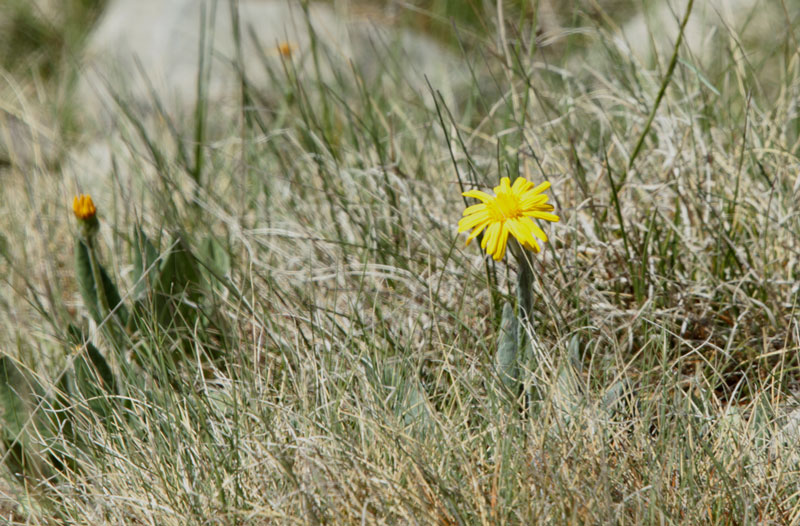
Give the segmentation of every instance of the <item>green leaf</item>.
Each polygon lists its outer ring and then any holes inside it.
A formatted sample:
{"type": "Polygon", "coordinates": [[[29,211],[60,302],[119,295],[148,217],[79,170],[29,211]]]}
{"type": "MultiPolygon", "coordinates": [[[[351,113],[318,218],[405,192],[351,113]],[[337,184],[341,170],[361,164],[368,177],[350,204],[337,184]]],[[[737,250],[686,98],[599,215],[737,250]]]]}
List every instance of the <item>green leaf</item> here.
{"type": "Polygon", "coordinates": [[[700,71],[695,65],[681,58],[678,58],[678,62],[684,65],[690,69],[704,85],[708,88],[717,96],[721,96],[720,92],[711,83],[700,71]]]}
{"type": "MultiPolygon", "coordinates": [[[[75,250],[75,267],[78,286],[87,308],[92,318],[100,325],[105,316],[101,308],[102,304],[98,295],[98,290],[93,270],[90,249],[82,239],[76,239],[75,250]]],[[[124,326],[127,321],[127,310],[122,304],[120,295],[117,288],[104,268],[99,262],[95,262],[98,268],[103,291],[109,307],[121,321],[124,326]]]]}
{"type": "Polygon", "coordinates": [[[389,405],[396,415],[402,419],[405,424],[423,433],[434,425],[426,404],[427,396],[422,385],[413,375],[408,373],[409,369],[405,367],[392,366],[386,365],[383,369],[383,373],[381,381],[382,393],[381,398],[389,405]]]}
{"type": "Polygon", "coordinates": [[[90,341],[86,341],[86,356],[82,356],[76,365],[76,368],[83,371],[87,378],[95,382],[100,391],[116,393],[116,385],[114,376],[110,367],[103,355],[90,341]]]}
{"type": "MultiPolygon", "coordinates": [[[[61,378],[58,385],[60,392],[57,391],[56,402],[60,404],[65,408],[77,407],[87,403],[94,413],[102,417],[107,416],[111,409],[110,404],[116,400],[115,396],[118,392],[115,377],[110,366],[101,351],[87,339],[79,328],[70,323],[68,330],[69,353],[74,354],[72,371],[68,370],[61,378]]],[[[72,418],[72,412],[68,410],[69,418],[72,418]]]]}
{"type": "Polygon", "coordinates": [[[580,370],[582,367],[580,352],[580,338],[576,333],[570,340],[568,345],[567,354],[572,366],[580,370]]]}
{"type": "Polygon", "coordinates": [[[4,425],[2,431],[4,438],[9,437],[13,438],[21,433],[30,415],[29,406],[32,399],[32,389],[25,376],[9,356],[0,356],[0,403],[4,425]]]}
{"type": "Polygon", "coordinates": [[[102,417],[106,417],[112,409],[108,395],[116,395],[116,382],[110,367],[100,351],[90,342],[86,342],[85,352],[76,357],[74,364],[76,386],[88,403],[93,412],[102,417]]]}
{"type": "Polygon", "coordinates": [[[608,416],[612,417],[616,415],[629,416],[633,408],[634,400],[632,387],[627,379],[623,377],[608,388],[602,398],[600,404],[601,408],[605,410],[608,416]]]}
{"type": "Polygon", "coordinates": [[[116,393],[116,385],[114,376],[111,369],[103,355],[100,352],[91,342],[87,342],[87,351],[90,363],[92,364],[93,368],[97,375],[97,379],[102,382],[101,387],[107,392],[112,393],[116,393]]]}
{"type": "Polygon", "coordinates": [[[71,370],[65,370],[57,381],[53,403],[54,411],[51,417],[56,429],[59,429],[59,434],[74,443],[79,440],[75,433],[73,424],[74,418],[75,407],[72,401],[74,394],[74,387],[72,381],[73,375],[71,370]]]}
{"type": "Polygon", "coordinates": [[[515,393],[518,383],[518,376],[519,372],[518,365],[517,331],[518,320],[512,305],[507,301],[503,308],[501,325],[498,336],[497,349],[495,357],[495,366],[502,382],[515,393]]]}
{"type": "Polygon", "coordinates": [[[128,313],[126,308],[122,302],[118,289],[102,265],[98,263],[103,289],[105,292],[108,304],[111,309],[121,322],[123,326],[127,324],[128,313]]]}
{"type": "Polygon", "coordinates": [[[155,265],[158,259],[159,254],[157,250],[143,231],[138,225],[134,231],[133,277],[134,283],[133,298],[136,300],[140,299],[147,294],[148,288],[152,288],[156,282],[158,274],[158,269],[155,265]]]}
{"type": "Polygon", "coordinates": [[[102,321],[93,271],[88,247],[81,239],[76,239],[75,246],[75,265],[76,277],[79,289],[85,305],[91,316],[98,324],[102,321]]]}
{"type": "Polygon", "coordinates": [[[37,450],[32,443],[31,436],[47,436],[44,426],[35,426],[36,420],[29,422],[43,390],[33,377],[24,373],[9,356],[0,356],[0,411],[2,411],[2,427],[0,427],[0,440],[5,450],[0,456],[5,455],[8,466],[12,472],[40,477],[45,476],[45,469],[37,450]]]}
{"type": "Polygon", "coordinates": [[[422,429],[433,424],[426,405],[427,396],[421,384],[417,380],[410,379],[407,383],[404,399],[402,405],[402,415],[406,424],[414,424],[422,426],[422,429]]]}
{"type": "Polygon", "coordinates": [[[554,390],[551,396],[553,406],[558,409],[562,418],[567,422],[574,418],[582,405],[585,403],[585,398],[580,380],[568,357],[560,363],[558,368],[554,390]]]}
{"type": "Polygon", "coordinates": [[[201,253],[203,261],[214,278],[221,278],[229,274],[231,266],[230,256],[220,243],[212,236],[207,236],[204,240],[201,246],[201,253]]]}
{"type": "Polygon", "coordinates": [[[197,262],[184,238],[178,237],[174,243],[169,253],[161,265],[157,285],[158,290],[167,294],[179,293],[188,289],[193,292],[192,288],[196,289],[201,284],[202,279],[197,262]]]}
{"type": "Polygon", "coordinates": [[[165,327],[170,326],[176,316],[180,316],[188,322],[196,318],[196,309],[189,306],[186,301],[194,302],[198,300],[203,280],[198,264],[187,244],[182,238],[178,237],[169,252],[160,265],[158,280],[156,284],[154,299],[154,307],[158,323],[165,327]]]}

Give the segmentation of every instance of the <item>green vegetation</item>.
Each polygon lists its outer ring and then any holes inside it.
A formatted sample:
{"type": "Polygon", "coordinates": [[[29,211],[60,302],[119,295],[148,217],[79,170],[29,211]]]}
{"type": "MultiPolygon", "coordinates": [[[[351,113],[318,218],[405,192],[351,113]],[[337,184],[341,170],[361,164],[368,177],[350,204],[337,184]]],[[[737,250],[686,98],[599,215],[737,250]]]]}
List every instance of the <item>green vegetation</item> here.
{"type": "Polygon", "coordinates": [[[57,75],[72,66],[82,42],[95,19],[102,10],[105,0],[64,0],[55,7],[45,0],[1,0],[0,6],[0,64],[3,68],[22,75],[32,74],[46,78],[57,75]]]}
{"type": "MultiPolygon", "coordinates": [[[[443,524],[796,524],[800,518],[800,432],[795,408],[800,379],[798,160],[799,149],[797,11],[753,12],[709,35],[707,55],[681,37],[649,58],[633,55],[616,31],[626,21],[595,7],[553,14],[565,25],[538,32],[538,2],[508,4],[503,30],[488,2],[476,18],[457,19],[453,60],[463,60],[465,79],[450,98],[414,79],[402,54],[376,48],[376,71],[366,75],[320,41],[264,64],[274,82],[267,90],[243,80],[234,112],[200,98],[190,126],[122,104],[122,119],[107,145],[114,153],[107,180],[79,189],[63,163],[4,166],[0,176],[0,517],[11,524],[443,524]],[[512,257],[496,263],[455,231],[465,205],[461,189],[493,187],[504,176],[553,183],[548,193],[561,222],[543,225],[550,238],[540,254],[532,254],[532,333],[520,338],[512,314],[518,270],[512,257]],[[776,30],[759,40],[750,29],[758,16],[770,16],[776,30]],[[87,206],[70,208],[77,193],[92,193],[99,230],[87,206]],[[524,339],[528,361],[510,364],[524,339]]],[[[65,15],[65,27],[35,38],[40,44],[78,33],[78,22],[65,15]]],[[[34,91],[40,79],[3,60],[25,90],[34,91]]],[[[446,19],[454,2],[437,2],[431,20],[446,19]]],[[[53,76],[44,91],[58,92],[62,76],[53,76]]],[[[39,49],[14,36],[19,49],[39,49]]],[[[613,2],[630,15],[639,7],[613,2]]],[[[90,12],[98,3],[71,2],[90,12]]]]}

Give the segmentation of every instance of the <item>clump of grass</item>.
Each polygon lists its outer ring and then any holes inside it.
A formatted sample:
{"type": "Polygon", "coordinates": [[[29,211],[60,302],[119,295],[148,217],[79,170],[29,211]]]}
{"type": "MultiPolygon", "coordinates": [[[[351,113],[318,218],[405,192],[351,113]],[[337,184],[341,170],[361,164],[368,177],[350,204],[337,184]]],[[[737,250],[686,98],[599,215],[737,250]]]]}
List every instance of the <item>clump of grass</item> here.
{"type": "Polygon", "coordinates": [[[0,165],[14,164],[55,166],[62,162],[68,146],[81,138],[81,108],[74,100],[74,89],[83,44],[93,23],[101,12],[106,0],[68,0],[61,2],[14,0],[0,2],[0,69],[3,73],[3,79],[0,83],[0,97],[4,101],[0,110],[0,165]]]}
{"type": "Polygon", "coordinates": [[[31,2],[16,0],[7,0],[0,8],[2,35],[0,39],[0,63],[4,69],[8,69],[24,76],[31,75],[45,77],[63,74],[65,68],[71,68],[77,52],[93,21],[102,10],[105,0],[71,0],[60,2],[57,9],[46,2],[31,2]]]}
{"type": "MultiPolygon", "coordinates": [[[[291,56],[265,63],[283,90],[261,91],[243,81],[241,114],[230,121],[229,139],[210,143],[199,133],[194,151],[186,151],[177,127],[150,128],[129,108],[125,151],[117,151],[114,185],[99,208],[98,256],[141,321],[123,333],[106,330],[112,318],[93,318],[80,294],[64,239],[71,238],[66,204],[76,188],[42,173],[8,172],[2,204],[2,307],[4,371],[33,385],[25,434],[4,439],[4,477],[14,493],[4,517],[48,523],[376,524],[695,523],[794,523],[800,514],[796,452],[784,428],[798,384],[797,268],[800,226],[796,213],[796,51],[755,65],[739,62],[735,26],[720,41],[731,57],[707,72],[683,44],[664,51],[663,64],[676,57],[672,75],[644,69],[599,26],[587,35],[606,57],[585,69],[560,69],[588,52],[561,36],[568,53],[560,63],[542,63],[534,28],[505,23],[506,40],[471,35],[463,59],[471,70],[469,95],[448,105],[435,89],[420,93],[401,83],[376,87],[319,43],[308,52],[338,73],[330,78],[298,73],[291,56]],[[487,186],[517,175],[548,179],[561,222],[549,231],[551,243],[535,261],[532,318],[540,361],[531,372],[542,394],[533,414],[516,393],[501,388],[493,357],[504,296],[517,269],[488,261],[456,236],[462,182],[487,186]],[[69,344],[71,324],[105,356],[116,380],[115,393],[81,390],[61,380],[92,355],[69,344]],[[195,259],[204,284],[190,294],[149,284],[160,259],[179,243],[195,259]],[[751,89],[762,69],[785,63],[776,93],[751,89]],[[159,293],[172,307],[159,310],[159,293]]],[[[402,79],[403,62],[386,60],[386,75],[402,79]]]]}

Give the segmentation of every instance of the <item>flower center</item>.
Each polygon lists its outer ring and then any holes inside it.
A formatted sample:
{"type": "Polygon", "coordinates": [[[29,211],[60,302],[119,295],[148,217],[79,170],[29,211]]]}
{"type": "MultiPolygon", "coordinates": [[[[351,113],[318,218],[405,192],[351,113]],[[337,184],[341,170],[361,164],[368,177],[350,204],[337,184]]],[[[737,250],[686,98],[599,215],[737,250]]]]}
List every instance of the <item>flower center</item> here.
{"type": "Polygon", "coordinates": [[[511,193],[503,192],[499,192],[493,200],[487,203],[487,207],[492,222],[499,222],[520,217],[522,212],[519,200],[517,196],[511,193]]]}

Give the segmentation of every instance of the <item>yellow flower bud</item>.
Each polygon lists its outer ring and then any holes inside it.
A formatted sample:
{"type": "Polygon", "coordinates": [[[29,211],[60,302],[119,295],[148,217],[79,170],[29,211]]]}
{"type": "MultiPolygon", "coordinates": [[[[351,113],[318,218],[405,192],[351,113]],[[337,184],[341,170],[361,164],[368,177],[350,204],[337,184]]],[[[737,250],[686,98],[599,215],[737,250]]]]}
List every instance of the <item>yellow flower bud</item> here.
{"type": "Polygon", "coordinates": [[[96,208],[91,198],[88,194],[81,194],[83,195],[76,196],[73,201],[73,210],[76,217],[80,220],[89,220],[95,217],[96,213],[96,208]]]}
{"type": "Polygon", "coordinates": [[[287,58],[291,57],[292,53],[296,47],[288,42],[281,42],[277,47],[278,53],[287,58]]]}

